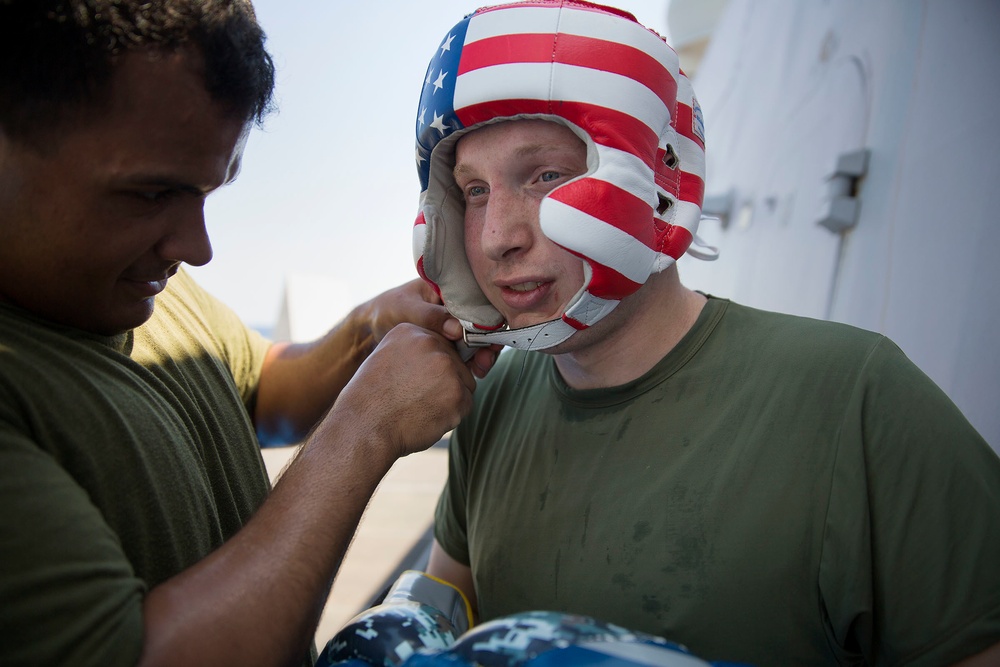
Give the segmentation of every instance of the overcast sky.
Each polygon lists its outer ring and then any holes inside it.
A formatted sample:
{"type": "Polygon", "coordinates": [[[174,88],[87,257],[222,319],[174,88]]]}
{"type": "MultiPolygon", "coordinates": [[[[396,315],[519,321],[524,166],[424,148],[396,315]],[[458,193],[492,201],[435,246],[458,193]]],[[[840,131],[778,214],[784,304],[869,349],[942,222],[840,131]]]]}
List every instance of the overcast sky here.
{"type": "MultiPolygon", "coordinates": [[[[446,32],[479,4],[459,0],[364,2],[321,0],[255,0],[255,6],[277,66],[277,113],[250,136],[239,180],[209,197],[205,212],[216,256],[208,266],[190,270],[201,284],[236,310],[248,325],[267,328],[276,323],[285,284],[291,275],[301,280],[341,284],[351,302],[359,302],[415,276],[409,235],[417,209],[419,191],[413,157],[415,110],[427,64],[446,32]]],[[[616,5],[632,12],[643,24],[666,35],[667,0],[617,0],[616,5]]],[[[313,304],[318,313],[329,311],[331,320],[341,316],[336,302],[313,304]]]]}

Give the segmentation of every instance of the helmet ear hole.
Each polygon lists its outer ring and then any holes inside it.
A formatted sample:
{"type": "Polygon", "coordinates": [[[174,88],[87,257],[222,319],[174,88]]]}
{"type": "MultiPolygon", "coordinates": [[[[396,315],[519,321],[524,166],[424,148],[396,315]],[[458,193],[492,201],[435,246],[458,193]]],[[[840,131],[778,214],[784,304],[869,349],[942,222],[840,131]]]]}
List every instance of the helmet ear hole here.
{"type": "Polygon", "coordinates": [[[663,216],[673,205],[673,200],[667,197],[662,193],[657,192],[657,196],[658,194],[659,203],[656,210],[659,216],[663,216]]]}
{"type": "Polygon", "coordinates": [[[667,144],[665,147],[665,151],[661,161],[670,169],[674,170],[678,168],[679,164],[679,159],[671,144],[667,144]]]}

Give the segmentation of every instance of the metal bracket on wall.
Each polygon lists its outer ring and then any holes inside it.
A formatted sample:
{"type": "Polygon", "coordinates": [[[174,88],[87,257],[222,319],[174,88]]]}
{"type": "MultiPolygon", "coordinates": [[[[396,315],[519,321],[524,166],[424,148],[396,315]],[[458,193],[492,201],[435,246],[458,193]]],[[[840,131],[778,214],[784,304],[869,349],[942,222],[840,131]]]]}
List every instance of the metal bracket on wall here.
{"type": "Polygon", "coordinates": [[[827,189],[819,219],[817,223],[835,234],[840,234],[854,227],[858,219],[860,208],[860,201],[858,197],[858,182],[867,172],[870,153],[870,149],[860,149],[842,154],[838,157],[834,173],[828,177],[826,185],[827,189]]]}
{"type": "Polygon", "coordinates": [[[734,198],[734,191],[731,189],[724,192],[715,194],[709,193],[705,195],[702,207],[702,212],[705,216],[717,218],[720,222],[723,229],[728,228],[730,215],[732,209],[734,198]]]}

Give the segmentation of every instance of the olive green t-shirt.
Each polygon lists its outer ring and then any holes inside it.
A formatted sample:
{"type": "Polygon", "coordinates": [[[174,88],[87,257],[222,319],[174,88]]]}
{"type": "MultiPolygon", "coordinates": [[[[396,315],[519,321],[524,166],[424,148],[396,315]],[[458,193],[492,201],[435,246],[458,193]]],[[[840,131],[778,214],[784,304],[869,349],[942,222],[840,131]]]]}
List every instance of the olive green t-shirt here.
{"type": "Polygon", "coordinates": [[[562,380],[550,356],[509,351],[476,391],[476,407],[452,437],[449,479],[436,513],[436,538],[453,558],[472,567],[482,620],[534,608],[583,614],[683,643],[702,658],[765,665],[941,665],[1000,641],[1000,460],[945,395],[885,337],[843,325],[763,312],[711,298],[693,329],[655,368],[634,382],[608,389],[573,391],[562,380]]]}
{"type": "Polygon", "coordinates": [[[145,591],[203,558],[239,530],[266,496],[269,486],[249,412],[268,342],[244,326],[233,313],[197,287],[184,271],[171,279],[149,322],[129,334],[108,338],[52,325],[8,306],[0,306],[0,665],[133,665],[142,646],[142,599],[145,591]]]}

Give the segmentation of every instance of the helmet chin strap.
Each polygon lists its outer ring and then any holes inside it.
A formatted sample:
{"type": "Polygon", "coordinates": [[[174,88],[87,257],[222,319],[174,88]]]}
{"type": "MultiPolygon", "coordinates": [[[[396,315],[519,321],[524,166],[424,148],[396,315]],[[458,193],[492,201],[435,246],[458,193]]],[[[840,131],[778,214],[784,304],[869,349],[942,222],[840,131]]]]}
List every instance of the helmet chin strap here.
{"type": "Polygon", "coordinates": [[[564,317],[568,317],[581,323],[583,329],[593,325],[617,307],[619,301],[605,300],[593,296],[588,290],[592,277],[592,268],[588,261],[582,261],[583,269],[583,284],[568,303],[563,317],[526,327],[486,332],[471,330],[472,324],[463,320],[464,336],[464,344],[460,345],[464,360],[467,353],[470,358],[474,352],[474,348],[497,344],[523,350],[542,350],[556,346],[565,341],[582,329],[568,323],[564,317]]]}
{"type": "Polygon", "coordinates": [[[497,344],[523,350],[541,350],[555,346],[565,341],[578,330],[561,319],[556,319],[531,326],[507,330],[481,333],[464,330],[464,342],[460,342],[459,346],[462,359],[466,360],[474,354],[476,348],[497,344]]]}

